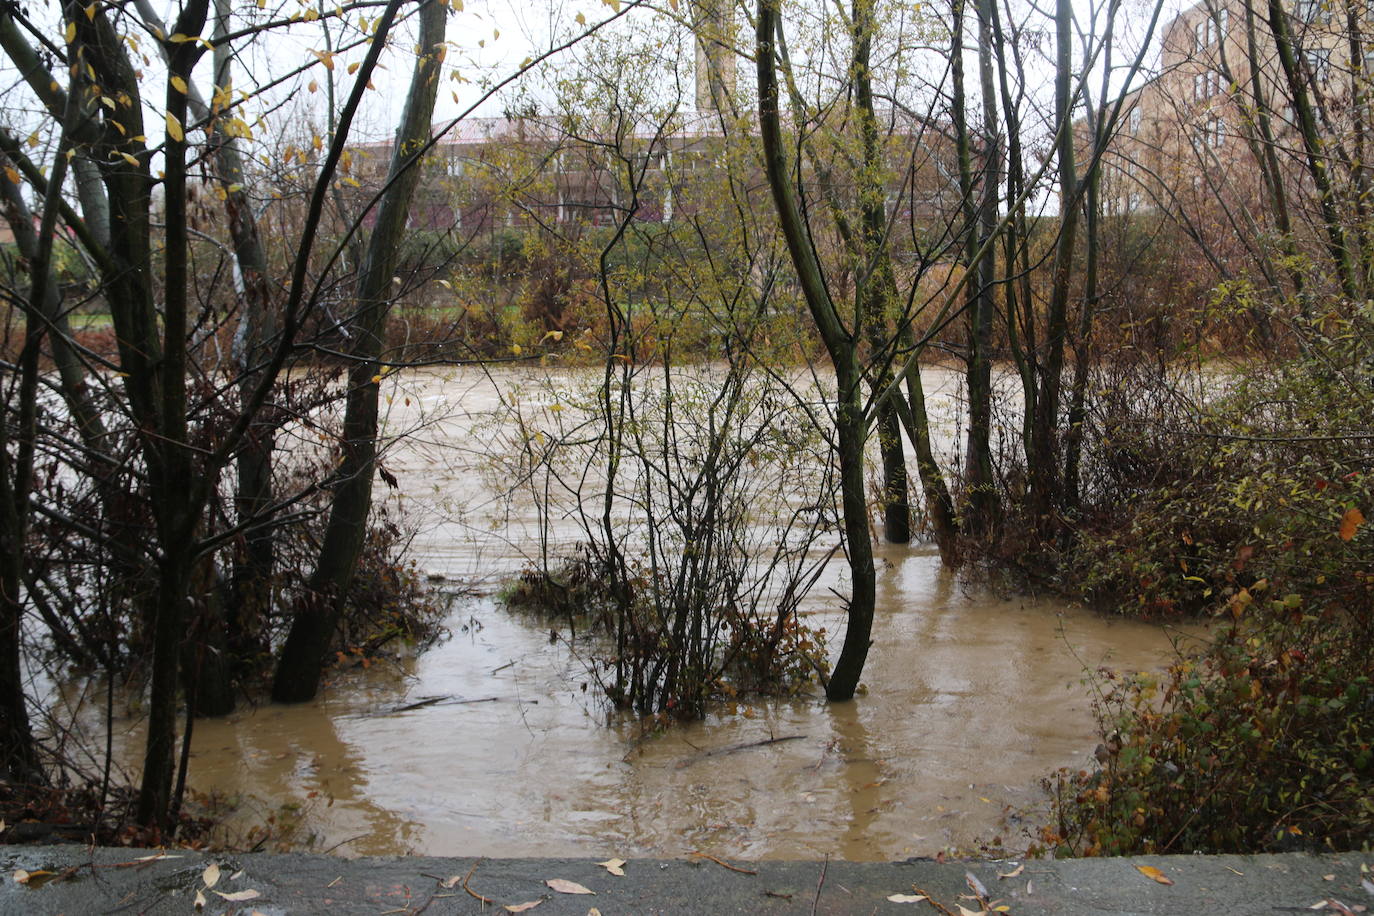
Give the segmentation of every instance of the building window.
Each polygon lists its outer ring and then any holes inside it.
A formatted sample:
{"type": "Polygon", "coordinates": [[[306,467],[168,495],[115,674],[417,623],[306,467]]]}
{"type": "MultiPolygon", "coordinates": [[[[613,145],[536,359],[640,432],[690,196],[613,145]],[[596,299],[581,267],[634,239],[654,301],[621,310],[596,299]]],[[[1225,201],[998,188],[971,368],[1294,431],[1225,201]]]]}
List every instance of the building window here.
{"type": "Polygon", "coordinates": [[[1223,146],[1225,138],[1225,120],[1219,117],[1210,119],[1206,127],[1206,132],[1204,138],[1204,142],[1213,149],[1219,149],[1223,146]]]}
{"type": "Polygon", "coordinates": [[[1194,99],[1198,101],[1209,99],[1221,92],[1221,78],[1218,72],[1210,70],[1205,70],[1194,75],[1194,99]]]}
{"type": "Polygon", "coordinates": [[[1316,84],[1324,85],[1329,81],[1331,73],[1331,48],[1310,48],[1303,52],[1312,79],[1316,84]]]}
{"type": "Polygon", "coordinates": [[[1196,49],[1201,50],[1209,47],[1225,38],[1228,22],[1228,12],[1225,8],[1215,12],[1215,18],[1210,12],[1204,11],[1200,19],[1194,24],[1194,43],[1196,49]]]}
{"type": "Polygon", "coordinates": [[[1306,23],[1331,22],[1331,13],[1329,3],[1325,0],[1297,0],[1295,11],[1297,18],[1306,23]]]}
{"type": "Polygon", "coordinates": [[[1131,109],[1128,122],[1130,132],[1134,134],[1139,132],[1142,119],[1142,112],[1138,102],[1137,105],[1131,109]]]}

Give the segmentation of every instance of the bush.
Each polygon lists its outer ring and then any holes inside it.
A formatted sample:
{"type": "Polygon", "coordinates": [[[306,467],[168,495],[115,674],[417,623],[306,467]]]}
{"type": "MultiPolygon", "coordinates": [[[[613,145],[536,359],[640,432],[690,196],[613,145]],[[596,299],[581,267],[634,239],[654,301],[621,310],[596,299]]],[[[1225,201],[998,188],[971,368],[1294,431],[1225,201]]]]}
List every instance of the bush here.
{"type": "Polygon", "coordinates": [[[1098,751],[1101,770],[1057,775],[1057,822],[1043,832],[1046,846],[1061,855],[1367,848],[1374,839],[1374,699],[1370,663],[1374,655],[1374,556],[1363,515],[1374,503],[1369,474],[1374,467],[1366,426],[1367,384],[1354,335],[1328,334],[1306,357],[1274,368],[1254,367],[1216,383],[1227,387],[1188,434],[1174,436],[1155,461],[1163,477],[1111,514],[1100,506],[1096,526],[1084,532],[1074,559],[1084,592],[1148,611],[1205,611],[1222,620],[1203,651],[1178,660],[1164,676],[1109,677],[1098,708],[1104,740],[1098,751]]]}

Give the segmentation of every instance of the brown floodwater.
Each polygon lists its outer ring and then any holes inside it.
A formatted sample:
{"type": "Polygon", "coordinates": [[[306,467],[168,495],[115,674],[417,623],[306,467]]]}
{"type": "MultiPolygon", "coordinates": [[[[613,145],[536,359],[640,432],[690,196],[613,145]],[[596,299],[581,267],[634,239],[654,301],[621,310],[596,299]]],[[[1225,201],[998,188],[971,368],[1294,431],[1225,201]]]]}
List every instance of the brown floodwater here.
{"type": "MultiPolygon", "coordinates": [[[[739,859],[831,856],[851,860],[894,859],[992,843],[1024,849],[1045,803],[1040,780],[1060,766],[1086,767],[1097,743],[1087,678],[1100,664],[1138,671],[1166,664],[1176,632],[1042,600],[994,592],[951,576],[929,546],[884,546],[879,549],[878,606],[863,696],[833,705],[818,696],[759,700],[718,709],[702,721],[645,735],[632,720],[608,715],[585,671],[586,643],[551,637],[547,624],[506,610],[489,592],[538,550],[539,523],[533,507],[496,498],[484,451],[497,437],[491,416],[500,392],[514,390],[524,376],[456,372],[407,375],[391,397],[390,429],[415,433],[385,461],[401,481],[400,497],[421,529],[412,547],[422,568],[453,588],[449,638],[418,658],[337,674],[316,702],[290,707],[266,706],[195,726],[190,782],[195,789],[244,799],[242,823],[285,811],[320,848],[350,854],[678,856],[696,851],[739,859]],[[432,705],[401,709],[434,697],[432,705]]],[[[946,438],[953,437],[957,378],[934,370],[925,379],[946,438]]],[[[838,573],[823,580],[803,609],[810,623],[836,628],[840,604],[828,588],[844,588],[838,573]]],[[[132,731],[120,743],[138,746],[132,731]]]]}

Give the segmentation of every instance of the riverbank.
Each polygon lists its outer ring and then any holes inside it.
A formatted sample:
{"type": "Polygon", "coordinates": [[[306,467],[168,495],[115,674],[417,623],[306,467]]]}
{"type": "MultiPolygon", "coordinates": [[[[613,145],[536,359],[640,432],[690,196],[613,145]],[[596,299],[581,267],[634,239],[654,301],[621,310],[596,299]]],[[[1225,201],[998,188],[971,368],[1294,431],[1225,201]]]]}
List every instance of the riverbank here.
{"type": "Polygon", "coordinates": [[[1246,914],[1288,912],[1358,912],[1374,903],[1367,854],[1155,857],[1045,861],[938,861],[923,859],[886,863],[803,861],[729,862],[708,857],[631,860],[617,877],[590,856],[576,859],[372,858],[345,860],[323,855],[228,854],[52,846],[0,848],[0,914],[118,913],[193,913],[198,892],[205,898],[204,913],[345,914],[491,913],[537,900],[540,916],[589,913],[684,914],[767,913],[787,914],[954,913],[984,910],[975,895],[981,888],[991,909],[1014,914],[1246,914]],[[581,884],[595,895],[558,893],[548,882],[581,884]],[[930,900],[893,903],[891,895],[922,895],[930,900]],[[19,869],[31,875],[24,884],[15,880],[19,869]]]}

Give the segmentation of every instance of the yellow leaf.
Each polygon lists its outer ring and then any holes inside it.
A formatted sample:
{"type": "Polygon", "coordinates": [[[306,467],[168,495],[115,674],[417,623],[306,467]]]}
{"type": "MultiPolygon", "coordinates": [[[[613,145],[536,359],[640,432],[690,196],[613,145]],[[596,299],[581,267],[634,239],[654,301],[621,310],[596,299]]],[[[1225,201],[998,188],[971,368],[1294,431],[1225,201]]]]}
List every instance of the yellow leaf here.
{"type": "Polygon", "coordinates": [[[165,116],[168,136],[177,142],[184,141],[184,133],[180,122],[176,116],[171,112],[167,112],[165,116]]]}
{"type": "Polygon", "coordinates": [[[546,880],[545,884],[556,892],[564,894],[581,895],[595,895],[595,892],[578,883],[563,879],[554,878],[546,880]]]}
{"type": "MultiPolygon", "coordinates": [[[[605,869],[612,875],[622,877],[626,876],[622,866],[627,864],[625,860],[618,858],[614,858],[595,863],[605,869]]],[[[552,405],[555,407],[561,407],[561,405],[552,405]]]]}
{"type": "Polygon", "coordinates": [[[602,0],[603,3],[611,8],[614,13],[618,14],[620,11],[620,0],[602,0]]]}
{"type": "Polygon", "coordinates": [[[350,75],[354,74],[360,67],[360,62],[353,62],[348,65],[347,69],[347,73],[350,75]]]}
{"type": "Polygon", "coordinates": [[[1151,866],[1136,866],[1138,871],[1160,884],[1167,885],[1174,885],[1173,881],[1161,872],[1158,868],[1151,866]]]}
{"type": "Polygon", "coordinates": [[[84,8],[84,11],[89,21],[93,21],[97,8],[97,4],[93,3],[84,8]]]}
{"type": "Polygon", "coordinates": [[[75,40],[76,34],[76,26],[73,21],[66,26],[65,33],[65,40],[67,44],[71,44],[75,40]]]}
{"type": "Polygon", "coordinates": [[[137,159],[132,155],[126,152],[120,152],[120,156],[131,165],[137,167],[139,164],[137,159]]]}
{"type": "Polygon", "coordinates": [[[169,81],[172,87],[178,92],[184,95],[188,93],[188,87],[186,82],[180,75],[174,75],[170,77],[169,81]]]}
{"type": "Polygon", "coordinates": [[[578,12],[575,17],[575,22],[579,25],[586,25],[586,19],[584,13],[578,12]]]}
{"type": "Polygon", "coordinates": [[[171,43],[185,43],[195,41],[197,40],[198,36],[190,36],[180,33],[175,33],[167,40],[171,43]]]}
{"type": "Polygon", "coordinates": [[[1340,524],[1339,537],[1344,541],[1351,541],[1366,520],[1359,508],[1351,507],[1344,515],[1340,524]]]}
{"type": "Polygon", "coordinates": [[[512,344],[510,349],[512,353],[516,356],[520,356],[523,348],[518,344],[512,344]]]}
{"type": "Polygon", "coordinates": [[[11,183],[18,185],[21,181],[20,173],[12,167],[5,167],[5,174],[11,183]]]}

